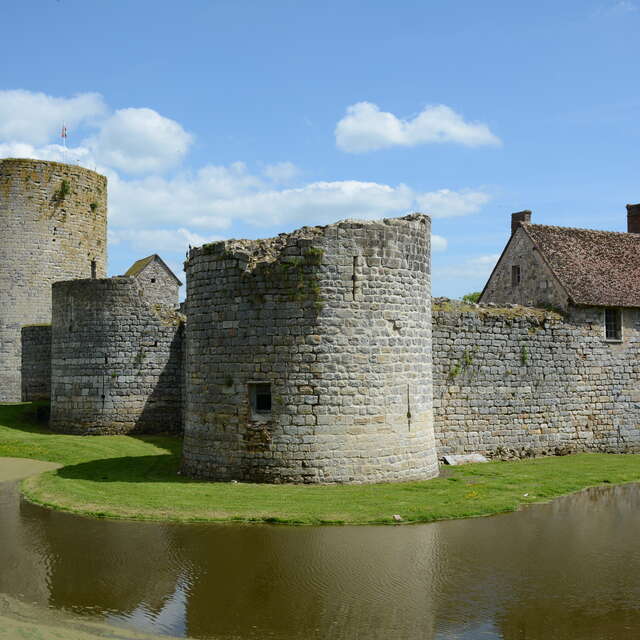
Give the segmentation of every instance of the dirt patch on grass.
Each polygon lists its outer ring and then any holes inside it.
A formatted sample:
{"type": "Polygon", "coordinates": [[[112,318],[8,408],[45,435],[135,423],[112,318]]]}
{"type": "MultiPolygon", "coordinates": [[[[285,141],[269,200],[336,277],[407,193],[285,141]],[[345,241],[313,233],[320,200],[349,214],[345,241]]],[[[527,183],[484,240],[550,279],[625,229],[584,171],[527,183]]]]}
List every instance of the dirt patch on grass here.
{"type": "Polygon", "coordinates": [[[2,457],[0,460],[0,482],[5,482],[17,480],[48,471],[60,468],[62,465],[55,463],[22,458],[8,458],[2,457]]]}

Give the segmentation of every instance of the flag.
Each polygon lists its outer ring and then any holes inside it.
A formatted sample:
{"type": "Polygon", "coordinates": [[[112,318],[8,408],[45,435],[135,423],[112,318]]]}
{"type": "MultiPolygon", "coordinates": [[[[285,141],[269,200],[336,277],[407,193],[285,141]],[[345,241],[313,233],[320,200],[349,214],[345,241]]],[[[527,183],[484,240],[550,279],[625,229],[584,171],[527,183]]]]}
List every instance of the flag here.
{"type": "Polygon", "coordinates": [[[63,124],[61,132],[61,138],[66,139],[67,137],[67,129],[65,125],[63,124]]]}

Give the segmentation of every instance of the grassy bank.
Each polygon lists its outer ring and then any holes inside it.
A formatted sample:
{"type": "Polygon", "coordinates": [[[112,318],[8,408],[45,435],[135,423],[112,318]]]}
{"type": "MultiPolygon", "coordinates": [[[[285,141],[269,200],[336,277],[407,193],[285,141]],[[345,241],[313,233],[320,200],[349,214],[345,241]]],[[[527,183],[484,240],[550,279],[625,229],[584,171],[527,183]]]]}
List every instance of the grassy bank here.
{"type": "Polygon", "coordinates": [[[181,448],[179,438],[113,436],[93,437],[54,435],[35,423],[34,409],[29,405],[1,405],[0,410],[0,456],[31,458],[64,464],[63,468],[27,479],[23,484],[23,492],[34,502],[72,512],[104,517],[189,521],[247,521],[307,524],[336,523],[391,523],[397,513],[407,522],[424,522],[442,519],[476,516],[516,510],[521,504],[543,501],[590,486],[640,481],[640,456],[596,454],[543,458],[518,462],[499,462],[450,468],[448,476],[422,482],[351,486],[256,485],[240,483],[210,483],[191,480],[177,475],[181,448]]]}

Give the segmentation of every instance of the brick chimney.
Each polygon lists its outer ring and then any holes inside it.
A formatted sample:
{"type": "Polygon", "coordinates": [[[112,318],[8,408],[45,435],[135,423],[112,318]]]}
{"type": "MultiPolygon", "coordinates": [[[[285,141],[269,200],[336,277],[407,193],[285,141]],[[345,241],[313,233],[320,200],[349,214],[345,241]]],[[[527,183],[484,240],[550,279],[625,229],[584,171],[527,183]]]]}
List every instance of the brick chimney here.
{"type": "Polygon", "coordinates": [[[627,229],[629,233],[640,233],[640,204],[626,204],[627,214],[627,229]]]}
{"type": "MultiPolygon", "coordinates": [[[[528,210],[523,210],[523,211],[512,213],[511,218],[511,234],[513,235],[521,223],[529,223],[531,220],[532,211],[528,210]]],[[[637,206],[640,207],[640,205],[637,206]]]]}

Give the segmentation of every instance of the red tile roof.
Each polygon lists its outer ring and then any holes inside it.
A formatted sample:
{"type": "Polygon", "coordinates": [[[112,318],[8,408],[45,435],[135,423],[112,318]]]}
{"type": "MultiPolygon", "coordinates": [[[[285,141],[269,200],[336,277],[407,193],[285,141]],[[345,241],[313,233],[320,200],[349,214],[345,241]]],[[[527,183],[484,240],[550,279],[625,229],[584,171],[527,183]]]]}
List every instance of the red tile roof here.
{"type": "Polygon", "coordinates": [[[522,227],[532,240],[574,304],[578,305],[624,307],[640,307],[640,234],[603,231],[523,223],[522,227]]]}

